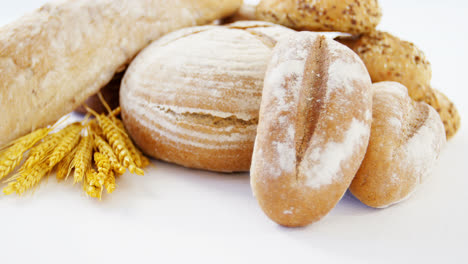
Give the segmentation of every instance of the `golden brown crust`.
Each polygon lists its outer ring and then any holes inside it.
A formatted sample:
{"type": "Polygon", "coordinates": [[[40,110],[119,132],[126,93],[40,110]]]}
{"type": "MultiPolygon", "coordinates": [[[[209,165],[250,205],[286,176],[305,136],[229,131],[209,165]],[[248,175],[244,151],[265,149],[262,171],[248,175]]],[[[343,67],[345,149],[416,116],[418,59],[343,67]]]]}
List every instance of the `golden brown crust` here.
{"type": "Polygon", "coordinates": [[[281,41],[276,46],[266,74],[258,128],[251,168],[251,187],[263,211],[274,221],[285,226],[303,226],[319,220],[329,212],[343,196],[356,172],[364,156],[370,131],[371,113],[371,81],[363,63],[352,51],[334,41],[309,32],[301,32],[281,41]]]}
{"type": "Polygon", "coordinates": [[[155,0],[64,0],[50,3],[10,24],[0,28],[0,105],[0,145],[10,141],[35,129],[49,124],[72,111],[109,82],[117,71],[131,60],[138,52],[152,41],[169,32],[184,27],[207,23],[231,15],[240,7],[242,0],[185,0],[177,1],[155,0]]]}
{"type": "Polygon", "coordinates": [[[277,38],[293,30],[265,22],[239,22],[230,25],[222,26],[208,26],[183,29],[168,35],[152,44],[136,57],[128,69],[122,83],[120,104],[122,108],[123,119],[133,139],[146,153],[155,158],[194,168],[224,172],[249,170],[257,124],[264,76],[266,67],[277,38]]]}
{"type": "Polygon", "coordinates": [[[458,131],[461,125],[461,118],[459,114],[458,110],[454,104],[447,96],[440,91],[432,88],[432,93],[428,94],[422,101],[423,101],[433,107],[439,114],[442,121],[444,125],[447,139],[451,139],[458,131]]]}
{"type": "Polygon", "coordinates": [[[257,18],[263,20],[276,23],[298,30],[323,31],[333,31],[344,32],[354,34],[359,34],[373,31],[380,21],[382,15],[380,7],[377,0],[327,0],[323,1],[301,0],[262,0],[257,7],[256,14],[257,18]]]}
{"type": "Polygon", "coordinates": [[[366,34],[359,37],[340,37],[336,39],[354,50],[364,62],[371,76],[372,82],[392,81],[399,82],[408,88],[409,95],[416,101],[422,100],[430,91],[430,85],[432,74],[431,66],[423,52],[412,43],[400,39],[386,32],[376,31],[369,34],[366,34]]]}
{"type": "Polygon", "coordinates": [[[432,169],[445,142],[444,127],[436,111],[426,103],[417,103],[410,98],[405,87],[395,82],[381,82],[373,85],[373,117],[370,141],[366,155],[359,170],[350,187],[350,191],[365,204],[372,207],[383,208],[399,202],[408,198],[420,184],[426,178],[431,174],[432,169]]]}
{"type": "Polygon", "coordinates": [[[399,82],[408,88],[408,93],[413,100],[425,102],[435,108],[439,113],[444,124],[448,139],[454,136],[460,127],[460,117],[456,108],[452,102],[444,95],[439,91],[432,89],[430,84],[432,75],[431,66],[423,52],[412,43],[400,39],[386,32],[378,31],[358,37],[338,37],[336,40],[346,45],[355,51],[365,63],[373,82],[392,81],[399,82]]]}

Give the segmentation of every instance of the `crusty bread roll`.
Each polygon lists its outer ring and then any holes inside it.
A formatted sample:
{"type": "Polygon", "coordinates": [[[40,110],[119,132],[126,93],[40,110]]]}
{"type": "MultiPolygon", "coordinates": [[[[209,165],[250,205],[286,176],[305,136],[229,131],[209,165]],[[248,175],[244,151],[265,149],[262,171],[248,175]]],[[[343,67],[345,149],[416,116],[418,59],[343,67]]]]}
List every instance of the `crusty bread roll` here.
{"type": "MultiPolygon", "coordinates": [[[[117,73],[113,78],[107,85],[100,89],[99,93],[100,92],[104,100],[109,105],[111,109],[116,109],[119,105],[119,93],[121,82],[123,77],[123,73],[117,73]]],[[[84,103],[85,104],[80,106],[74,111],[84,114],[88,113],[85,107],[85,105],[92,109],[98,113],[107,113],[108,111],[97,94],[88,98],[84,103]]]]}
{"type": "Polygon", "coordinates": [[[409,95],[415,100],[420,101],[430,92],[430,84],[432,76],[432,72],[430,63],[426,58],[424,53],[411,42],[404,41],[386,32],[376,31],[371,33],[362,35],[357,37],[338,37],[336,40],[346,45],[356,52],[364,62],[371,76],[372,82],[392,81],[399,82],[408,88],[409,95]]]}
{"type": "Polygon", "coordinates": [[[44,126],[55,121],[81,104],[89,97],[110,81],[116,71],[134,57],[139,51],[153,40],[168,32],[184,27],[205,23],[231,15],[240,7],[242,0],[180,0],[176,1],[154,0],[65,0],[45,5],[40,9],[21,18],[10,24],[0,28],[0,121],[0,146],[36,128],[44,126]]]}
{"type": "Polygon", "coordinates": [[[350,187],[350,191],[360,200],[368,206],[383,208],[407,199],[420,184],[430,173],[446,140],[445,136],[444,127],[439,116],[435,110],[427,104],[414,102],[408,95],[407,88],[396,82],[381,82],[373,85],[373,119],[370,140],[366,155],[360,168],[350,187]]]}
{"type": "Polygon", "coordinates": [[[380,7],[377,0],[323,0],[319,1],[313,0],[261,0],[256,10],[256,16],[258,19],[276,23],[298,30],[323,31],[333,31],[344,32],[354,34],[359,34],[373,31],[380,21],[382,15],[380,7]]]}
{"type": "Polygon", "coordinates": [[[324,216],[337,204],[348,188],[363,159],[368,143],[372,114],[371,80],[364,65],[357,55],[343,45],[319,35],[308,32],[302,32],[280,41],[275,48],[266,74],[258,128],[251,170],[251,187],[262,209],[273,221],[285,226],[303,226],[319,220],[324,216]]]}
{"type": "Polygon", "coordinates": [[[445,127],[447,139],[449,139],[455,135],[460,126],[460,117],[454,104],[443,94],[439,91],[432,89],[430,84],[432,76],[431,66],[429,62],[422,51],[412,43],[400,39],[386,32],[376,31],[371,33],[362,35],[357,37],[338,37],[336,40],[346,45],[355,51],[365,63],[373,82],[392,81],[398,82],[407,87],[410,96],[413,100],[425,102],[433,107],[439,112],[445,127]]]}
{"type": "Polygon", "coordinates": [[[290,29],[264,22],[240,22],[225,26],[208,26],[183,29],[168,35],[153,43],[136,57],[127,70],[122,83],[120,97],[122,116],[129,133],[141,149],[147,154],[155,158],[193,168],[225,172],[249,170],[256,131],[264,76],[271,52],[277,38],[292,31],[290,29]]]}
{"type": "Polygon", "coordinates": [[[458,110],[452,101],[444,94],[440,91],[432,88],[432,92],[427,95],[422,101],[428,104],[434,108],[439,114],[442,121],[444,125],[447,139],[451,139],[458,131],[461,125],[461,118],[459,114],[458,110]]]}

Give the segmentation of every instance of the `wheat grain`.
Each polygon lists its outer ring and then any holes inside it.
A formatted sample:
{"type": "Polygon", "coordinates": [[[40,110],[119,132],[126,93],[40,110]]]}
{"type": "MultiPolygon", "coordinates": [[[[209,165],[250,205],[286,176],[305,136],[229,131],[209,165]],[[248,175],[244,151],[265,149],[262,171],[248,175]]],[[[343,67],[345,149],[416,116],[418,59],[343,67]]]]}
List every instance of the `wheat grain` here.
{"type": "Polygon", "coordinates": [[[75,156],[76,151],[77,149],[75,148],[60,161],[56,166],[57,171],[56,174],[56,179],[59,181],[66,179],[67,179],[73,167],[72,166],[72,162],[75,156]]]}
{"type": "Polygon", "coordinates": [[[0,180],[12,172],[20,163],[22,159],[25,152],[32,147],[39,141],[46,137],[51,130],[50,128],[43,128],[35,131],[27,135],[22,137],[11,143],[11,146],[3,150],[0,162],[0,180]]]}
{"type": "Polygon", "coordinates": [[[112,148],[114,152],[117,156],[122,165],[126,168],[128,168],[131,173],[135,173],[137,167],[129,152],[125,143],[124,142],[124,138],[119,130],[113,123],[111,119],[104,115],[102,115],[97,119],[109,144],[112,148]]]}
{"type": "Polygon", "coordinates": [[[13,177],[14,181],[10,182],[3,190],[4,194],[9,195],[15,192],[19,195],[21,195],[25,192],[38,184],[42,178],[52,170],[52,167],[48,166],[45,162],[38,164],[29,170],[21,171],[18,175],[13,177]]]}
{"type": "Polygon", "coordinates": [[[53,167],[65,157],[78,143],[80,139],[80,133],[82,129],[82,125],[79,123],[74,123],[65,128],[68,131],[64,134],[59,143],[48,158],[46,162],[48,166],[53,167]]]}
{"type": "Polygon", "coordinates": [[[97,177],[97,181],[98,179],[99,186],[103,186],[105,181],[107,177],[111,171],[111,165],[109,160],[107,156],[101,153],[97,152],[94,155],[95,164],[98,172],[97,177]]]}
{"type": "Polygon", "coordinates": [[[114,117],[112,119],[117,127],[122,131],[123,131],[123,138],[124,142],[128,149],[130,154],[134,161],[137,167],[142,168],[148,166],[150,163],[149,159],[133,144],[133,142],[128,135],[128,134],[123,123],[120,119],[114,117]]]}
{"type": "Polygon", "coordinates": [[[94,120],[92,120],[88,123],[88,127],[89,127],[91,132],[101,137],[103,137],[104,136],[101,128],[97,122],[95,118],[94,120]]]}
{"type": "Polygon", "coordinates": [[[109,194],[116,190],[116,181],[115,176],[113,171],[110,171],[104,183],[106,189],[109,194]]]}
{"type": "Polygon", "coordinates": [[[94,182],[96,182],[96,177],[97,173],[94,169],[90,168],[86,173],[86,176],[83,187],[86,194],[91,197],[101,199],[102,189],[94,185],[94,182]]]}
{"type": "Polygon", "coordinates": [[[30,169],[36,164],[45,160],[47,157],[63,138],[70,129],[70,127],[61,130],[55,133],[51,134],[44,138],[44,140],[30,150],[29,155],[27,159],[21,168],[21,170],[25,170],[30,169]]]}
{"type": "Polygon", "coordinates": [[[76,149],[75,156],[72,163],[72,168],[73,166],[75,170],[74,175],[74,184],[82,181],[89,167],[91,167],[93,148],[93,140],[92,136],[88,135],[82,138],[76,149]]]}
{"type": "Polygon", "coordinates": [[[118,174],[123,174],[125,173],[125,169],[120,163],[112,148],[104,139],[99,136],[95,134],[94,136],[95,142],[96,145],[99,150],[99,152],[105,155],[106,155],[110,162],[112,169],[113,170],[118,174]]]}

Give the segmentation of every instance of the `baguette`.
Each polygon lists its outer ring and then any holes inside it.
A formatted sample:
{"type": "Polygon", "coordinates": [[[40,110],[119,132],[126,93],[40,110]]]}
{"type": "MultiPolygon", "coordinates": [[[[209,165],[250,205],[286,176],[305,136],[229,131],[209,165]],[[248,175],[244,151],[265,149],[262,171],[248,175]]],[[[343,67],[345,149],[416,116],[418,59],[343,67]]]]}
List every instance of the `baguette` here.
{"type": "Polygon", "coordinates": [[[34,12],[24,16],[12,23],[0,28],[0,109],[0,146],[37,128],[48,125],[82,104],[86,99],[108,83],[119,69],[130,61],[141,49],[165,33],[184,27],[207,23],[231,15],[240,7],[242,0],[180,0],[176,1],[156,0],[67,0],[47,4],[34,12]]]}

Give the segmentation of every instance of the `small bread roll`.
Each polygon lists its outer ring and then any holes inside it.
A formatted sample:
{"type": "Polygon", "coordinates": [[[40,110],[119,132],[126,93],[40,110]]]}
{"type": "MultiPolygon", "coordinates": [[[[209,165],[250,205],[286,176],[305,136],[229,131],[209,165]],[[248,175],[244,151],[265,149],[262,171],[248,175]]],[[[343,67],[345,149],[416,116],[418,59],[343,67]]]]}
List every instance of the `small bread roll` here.
{"type": "Polygon", "coordinates": [[[439,116],[435,110],[427,104],[414,102],[408,95],[407,88],[396,82],[381,82],[373,85],[373,118],[370,141],[364,160],[350,187],[352,194],[365,204],[372,207],[383,208],[407,199],[425,178],[429,176],[442,148],[446,142],[444,127],[439,116]]]}
{"type": "Polygon", "coordinates": [[[279,42],[275,48],[266,74],[257,133],[251,169],[251,187],[262,209],[273,221],[285,226],[303,226],[319,220],[335,206],[347,190],[363,159],[368,143],[372,113],[371,79],[364,65],[357,55],[345,46],[319,35],[308,32],[296,33],[279,42]]]}
{"type": "Polygon", "coordinates": [[[447,139],[451,139],[458,131],[461,125],[461,118],[457,109],[453,102],[451,102],[449,98],[444,94],[440,91],[432,88],[432,93],[428,94],[422,101],[428,104],[434,108],[438,112],[441,119],[444,125],[447,139]]]}
{"type": "Polygon", "coordinates": [[[412,43],[400,39],[386,32],[377,31],[372,33],[356,37],[338,37],[336,40],[346,45],[355,51],[365,63],[373,82],[392,81],[398,82],[407,87],[409,95],[413,100],[425,102],[430,105],[438,111],[445,127],[447,139],[449,139],[455,135],[460,126],[460,117],[454,104],[443,94],[439,91],[432,89],[430,84],[432,76],[431,66],[423,52],[412,43]]]}
{"type": "Polygon", "coordinates": [[[121,88],[120,99],[123,119],[130,135],[144,152],[152,157],[192,168],[226,172],[249,170],[258,120],[263,81],[267,65],[277,38],[293,31],[283,27],[264,22],[239,22],[225,26],[209,26],[184,29],[170,34],[155,42],[136,57],[127,70],[121,88]]]}
{"type": "Polygon", "coordinates": [[[432,74],[431,66],[424,53],[411,42],[404,41],[386,32],[378,31],[377,31],[357,37],[338,37],[336,40],[346,45],[356,52],[364,62],[371,76],[372,82],[392,81],[399,82],[408,88],[409,94],[413,100],[420,101],[431,92],[430,85],[432,74]]]}
{"type": "Polygon", "coordinates": [[[256,13],[257,19],[273,22],[279,24],[298,30],[323,31],[335,31],[356,34],[360,34],[373,31],[380,21],[382,14],[381,9],[377,0],[323,0],[319,1],[311,0],[304,0],[300,1],[292,0],[262,0],[257,7],[256,13]]]}

